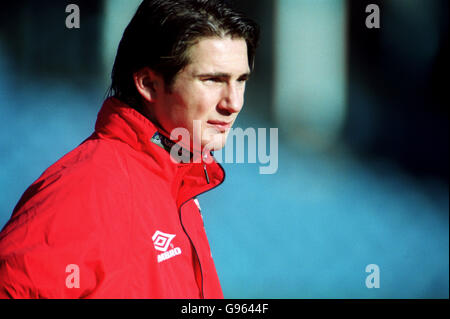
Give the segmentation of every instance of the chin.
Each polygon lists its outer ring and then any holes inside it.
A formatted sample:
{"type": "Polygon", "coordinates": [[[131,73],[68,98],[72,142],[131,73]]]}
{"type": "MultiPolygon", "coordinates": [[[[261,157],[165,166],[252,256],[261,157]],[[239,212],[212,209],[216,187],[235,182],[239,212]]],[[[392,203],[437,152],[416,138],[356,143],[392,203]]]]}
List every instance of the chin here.
{"type": "Polygon", "coordinates": [[[213,151],[217,151],[222,149],[225,145],[227,136],[224,134],[216,134],[203,141],[202,142],[202,147],[203,149],[207,149],[213,151]]]}

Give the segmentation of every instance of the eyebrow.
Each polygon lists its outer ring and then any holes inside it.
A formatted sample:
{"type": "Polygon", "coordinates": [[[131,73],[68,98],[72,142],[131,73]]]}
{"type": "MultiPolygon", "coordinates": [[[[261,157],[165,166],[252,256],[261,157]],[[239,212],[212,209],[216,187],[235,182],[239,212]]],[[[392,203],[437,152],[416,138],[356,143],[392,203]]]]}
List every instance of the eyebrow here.
{"type": "MultiPolygon", "coordinates": [[[[230,78],[232,77],[231,74],[227,73],[214,72],[212,73],[204,73],[196,75],[195,76],[199,78],[210,78],[208,77],[215,78],[230,78]]],[[[239,79],[243,79],[248,80],[250,76],[250,71],[239,76],[239,79]]]]}

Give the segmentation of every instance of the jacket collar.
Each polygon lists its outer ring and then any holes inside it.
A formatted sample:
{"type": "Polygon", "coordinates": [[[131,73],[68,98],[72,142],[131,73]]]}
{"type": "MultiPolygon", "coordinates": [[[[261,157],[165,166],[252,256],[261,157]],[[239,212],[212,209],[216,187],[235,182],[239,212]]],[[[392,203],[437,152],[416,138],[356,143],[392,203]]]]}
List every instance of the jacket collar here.
{"type": "Polygon", "coordinates": [[[223,168],[217,163],[212,154],[207,154],[207,158],[203,159],[198,163],[190,161],[186,163],[176,163],[171,157],[169,150],[173,142],[166,136],[149,120],[137,111],[122,102],[116,98],[113,97],[106,99],[99,113],[95,127],[96,134],[101,138],[120,140],[121,142],[125,143],[138,152],[144,153],[148,156],[145,161],[145,165],[159,176],[171,184],[172,194],[176,200],[178,208],[188,200],[219,185],[224,181],[225,175],[223,168]]]}

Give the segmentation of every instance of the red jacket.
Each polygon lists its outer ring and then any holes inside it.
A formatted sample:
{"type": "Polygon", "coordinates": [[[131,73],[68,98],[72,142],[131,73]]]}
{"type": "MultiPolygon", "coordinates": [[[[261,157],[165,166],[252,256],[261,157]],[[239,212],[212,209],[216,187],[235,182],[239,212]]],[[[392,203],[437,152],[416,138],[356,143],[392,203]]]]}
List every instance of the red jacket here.
{"type": "Polygon", "coordinates": [[[224,298],[211,254],[196,196],[221,184],[226,176],[217,161],[197,163],[174,163],[160,138],[156,127],[139,113],[114,98],[109,98],[105,102],[98,116],[94,134],[76,148],[50,167],[25,192],[15,208],[11,218],[0,234],[0,297],[11,298],[224,298]]]}

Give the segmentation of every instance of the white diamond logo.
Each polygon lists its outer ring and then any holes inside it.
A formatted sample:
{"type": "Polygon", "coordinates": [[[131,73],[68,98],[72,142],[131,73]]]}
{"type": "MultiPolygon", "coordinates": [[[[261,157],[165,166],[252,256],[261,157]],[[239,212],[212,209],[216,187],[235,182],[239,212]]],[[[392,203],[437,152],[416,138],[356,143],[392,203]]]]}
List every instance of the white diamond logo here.
{"type": "Polygon", "coordinates": [[[152,239],[154,244],[154,248],[159,251],[166,252],[171,242],[176,235],[164,233],[160,231],[156,231],[152,237],[152,239]]]}

